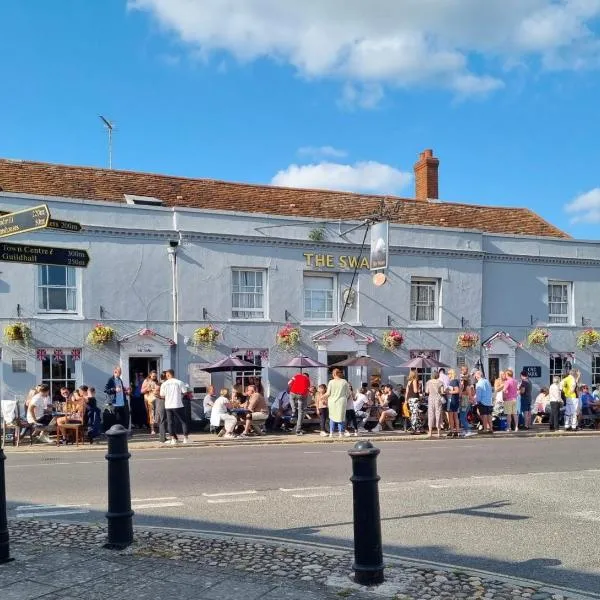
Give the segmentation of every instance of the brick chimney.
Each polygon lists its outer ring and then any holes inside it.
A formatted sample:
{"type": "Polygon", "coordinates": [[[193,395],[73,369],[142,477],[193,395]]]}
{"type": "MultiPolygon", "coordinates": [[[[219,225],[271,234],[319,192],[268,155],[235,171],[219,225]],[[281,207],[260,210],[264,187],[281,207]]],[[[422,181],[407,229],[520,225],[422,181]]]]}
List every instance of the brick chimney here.
{"type": "Polygon", "coordinates": [[[426,201],[429,199],[437,200],[439,195],[438,186],[438,175],[439,159],[434,157],[432,149],[427,149],[420,153],[419,160],[414,164],[415,186],[415,196],[417,200],[426,201]]]}

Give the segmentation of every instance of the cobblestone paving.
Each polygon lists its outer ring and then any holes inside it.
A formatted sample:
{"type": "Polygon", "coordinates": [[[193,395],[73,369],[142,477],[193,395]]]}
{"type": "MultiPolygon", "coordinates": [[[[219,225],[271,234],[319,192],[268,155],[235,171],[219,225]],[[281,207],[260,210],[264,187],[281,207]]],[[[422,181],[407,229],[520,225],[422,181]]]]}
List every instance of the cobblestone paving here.
{"type": "Polygon", "coordinates": [[[136,529],[134,544],[125,550],[114,551],[103,548],[106,538],[106,528],[94,525],[27,520],[10,520],[9,525],[13,554],[22,554],[29,567],[18,560],[0,567],[8,577],[0,579],[0,598],[68,598],[69,589],[56,596],[55,571],[63,569],[76,556],[79,561],[90,560],[90,570],[67,568],[68,578],[72,583],[87,583],[71,596],[92,599],[105,597],[111,586],[132,587],[131,600],[171,598],[174,594],[185,600],[188,591],[195,590],[195,598],[226,600],[230,598],[280,598],[284,600],[306,600],[334,598],[384,598],[408,600],[470,599],[497,600],[567,600],[581,596],[513,580],[490,579],[459,571],[437,570],[415,566],[413,561],[407,566],[387,565],[385,584],[374,588],[360,587],[350,579],[352,557],[350,553],[312,547],[228,537],[212,538],[185,532],[136,529]],[[27,574],[27,595],[15,595],[22,575],[27,574]],[[77,574],[78,580],[72,581],[72,574],[77,574]],[[49,576],[44,578],[44,565],[49,576]]]}

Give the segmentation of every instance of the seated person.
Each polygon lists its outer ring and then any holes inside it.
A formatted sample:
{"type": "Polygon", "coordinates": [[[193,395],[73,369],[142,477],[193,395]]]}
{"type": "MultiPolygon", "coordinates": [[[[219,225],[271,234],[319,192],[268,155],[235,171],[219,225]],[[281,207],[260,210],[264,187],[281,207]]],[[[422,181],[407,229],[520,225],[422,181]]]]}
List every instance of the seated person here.
{"type": "Polygon", "coordinates": [[[393,423],[400,412],[401,406],[401,399],[395,394],[391,385],[387,384],[384,387],[384,392],[382,395],[382,409],[378,423],[372,431],[377,432],[382,431],[383,427],[387,425],[391,429],[393,429],[393,423]]]}
{"type": "Polygon", "coordinates": [[[594,404],[594,398],[590,392],[588,385],[585,384],[581,386],[580,397],[581,414],[585,416],[590,416],[592,413],[592,408],[594,404]]]}
{"type": "Polygon", "coordinates": [[[215,389],[213,385],[210,385],[207,390],[207,392],[203,400],[203,410],[205,419],[210,420],[211,414],[212,409],[216,400],[215,389]]]}
{"type": "Polygon", "coordinates": [[[234,438],[234,431],[237,424],[237,418],[228,412],[233,409],[229,396],[230,394],[228,389],[224,388],[220,390],[220,396],[216,399],[212,408],[210,422],[211,427],[217,428],[222,424],[224,425],[225,433],[225,438],[234,438]]]}
{"type": "Polygon", "coordinates": [[[269,415],[267,404],[263,396],[256,389],[253,385],[249,385],[246,392],[248,398],[245,428],[242,434],[244,437],[249,435],[252,429],[256,435],[261,435],[261,425],[265,423],[269,415]]]}
{"type": "Polygon", "coordinates": [[[534,411],[536,415],[534,423],[542,423],[543,418],[549,410],[549,404],[550,400],[548,388],[542,387],[537,397],[535,402],[534,411]]]}
{"type": "Polygon", "coordinates": [[[358,433],[366,433],[365,426],[370,414],[369,410],[370,404],[367,394],[367,387],[364,383],[360,390],[356,394],[353,404],[355,413],[358,423],[358,433]]]}
{"type": "Polygon", "coordinates": [[[273,425],[273,430],[276,431],[280,429],[284,419],[289,421],[293,413],[290,394],[287,389],[278,394],[271,406],[271,413],[274,418],[273,425]]]}
{"type": "MultiPolygon", "coordinates": [[[[88,439],[91,441],[95,438],[100,436],[102,423],[101,411],[97,406],[97,402],[95,396],[90,396],[87,400],[85,416],[84,420],[88,439]]],[[[93,388],[89,389],[93,391],[93,388]]]]}
{"type": "Polygon", "coordinates": [[[46,384],[39,385],[39,392],[32,397],[29,401],[27,409],[27,422],[34,427],[34,435],[42,442],[51,443],[46,431],[52,420],[52,405],[50,397],[50,387],[46,384]]]}

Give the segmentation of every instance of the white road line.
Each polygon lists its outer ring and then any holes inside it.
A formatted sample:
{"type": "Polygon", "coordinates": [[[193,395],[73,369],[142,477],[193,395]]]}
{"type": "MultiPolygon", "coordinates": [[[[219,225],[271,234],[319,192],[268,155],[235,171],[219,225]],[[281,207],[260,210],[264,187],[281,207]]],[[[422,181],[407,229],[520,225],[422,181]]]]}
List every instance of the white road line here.
{"type": "Polygon", "coordinates": [[[331,492],[329,493],[318,493],[296,494],[292,494],[292,498],[310,498],[327,497],[331,497],[340,496],[344,495],[344,492],[331,492]]]}
{"type": "Polygon", "coordinates": [[[67,505],[42,504],[36,505],[20,505],[15,508],[16,511],[27,511],[45,509],[54,509],[77,508],[82,508],[91,505],[88,503],[84,504],[80,504],[76,505],[71,504],[67,505]]]}
{"type": "Polygon", "coordinates": [[[184,506],[184,503],[180,502],[173,502],[169,503],[160,503],[138,504],[131,507],[136,510],[152,508],[156,508],[177,507],[184,506]]]}
{"type": "Polygon", "coordinates": [[[246,495],[250,495],[257,494],[257,490],[244,490],[246,491],[232,492],[213,493],[211,494],[205,493],[201,494],[205,497],[211,498],[216,497],[231,496],[246,495]]]}
{"type": "Polygon", "coordinates": [[[132,504],[134,502],[145,502],[160,501],[175,500],[179,499],[176,497],[157,497],[153,498],[136,498],[131,500],[132,504]]]}
{"type": "Polygon", "coordinates": [[[91,511],[87,510],[65,510],[63,511],[55,511],[33,512],[24,512],[17,514],[18,518],[27,518],[40,517],[57,516],[79,514],[87,514],[91,511]]]}
{"type": "Polygon", "coordinates": [[[215,504],[238,503],[242,502],[259,501],[267,499],[263,496],[246,496],[248,497],[232,498],[207,499],[207,503],[215,504]]]}
{"type": "Polygon", "coordinates": [[[285,492],[293,492],[308,491],[321,490],[330,489],[333,487],[331,486],[317,486],[313,487],[309,487],[291,488],[279,488],[280,491],[285,492]]]}
{"type": "Polygon", "coordinates": [[[323,452],[319,451],[305,451],[302,453],[307,454],[320,454],[323,452]]]}

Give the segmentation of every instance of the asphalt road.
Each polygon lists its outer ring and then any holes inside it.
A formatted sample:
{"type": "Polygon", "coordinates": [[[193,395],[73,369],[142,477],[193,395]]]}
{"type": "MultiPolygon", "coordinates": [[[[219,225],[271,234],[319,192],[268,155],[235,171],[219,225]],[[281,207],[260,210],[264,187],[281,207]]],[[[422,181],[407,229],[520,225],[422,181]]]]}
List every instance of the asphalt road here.
{"type": "MultiPolygon", "coordinates": [[[[426,442],[381,443],[379,463],[382,527],[385,553],[502,573],[595,592],[600,591],[600,560],[596,544],[600,530],[600,438],[561,438],[437,440],[426,442]]],[[[212,448],[177,447],[134,451],[131,461],[132,498],[136,524],[239,533],[340,545],[352,544],[352,492],[349,480],[351,465],[347,452],[353,439],[333,444],[281,446],[236,446],[212,448]]],[[[9,453],[6,464],[9,517],[103,521],[106,508],[106,464],[103,451],[63,452],[44,448],[38,453],[9,453]]]]}

